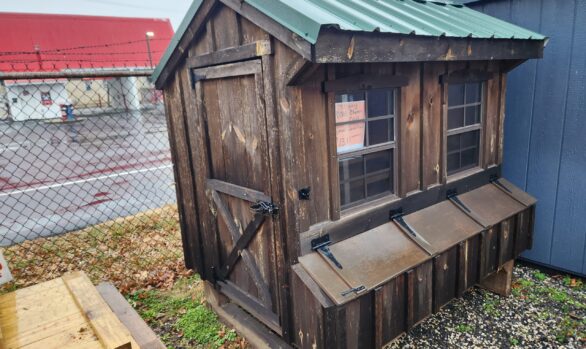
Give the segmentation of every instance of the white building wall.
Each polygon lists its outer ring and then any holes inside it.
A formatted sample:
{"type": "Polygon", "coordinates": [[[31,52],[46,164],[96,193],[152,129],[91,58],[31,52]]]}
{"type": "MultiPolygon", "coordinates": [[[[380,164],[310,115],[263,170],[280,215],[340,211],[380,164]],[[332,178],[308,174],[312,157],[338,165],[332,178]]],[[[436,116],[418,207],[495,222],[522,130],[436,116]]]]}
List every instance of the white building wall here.
{"type": "Polygon", "coordinates": [[[111,107],[115,109],[128,110],[140,110],[141,104],[139,85],[137,77],[125,77],[121,78],[116,78],[108,81],[108,92],[110,99],[111,107]]]}
{"type": "Polygon", "coordinates": [[[6,86],[8,102],[10,107],[10,113],[14,121],[38,120],[47,119],[61,118],[61,110],[60,105],[68,103],[68,95],[64,83],[60,82],[45,82],[43,83],[30,83],[25,84],[19,83],[8,85],[6,86]],[[50,97],[51,103],[44,105],[42,99],[43,93],[48,93],[50,97]]]}

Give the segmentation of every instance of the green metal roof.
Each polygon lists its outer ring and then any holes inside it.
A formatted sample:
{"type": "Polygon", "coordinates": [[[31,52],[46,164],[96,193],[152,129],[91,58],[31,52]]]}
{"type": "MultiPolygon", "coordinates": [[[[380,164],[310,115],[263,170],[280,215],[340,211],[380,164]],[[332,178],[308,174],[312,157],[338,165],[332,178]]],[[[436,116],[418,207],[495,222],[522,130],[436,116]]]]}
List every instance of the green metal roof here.
{"type": "MultiPolygon", "coordinates": [[[[467,37],[478,38],[546,40],[545,36],[484,14],[452,1],[397,0],[242,0],[311,43],[316,44],[321,27],[333,26],[346,31],[379,32],[426,36],[467,37]]],[[[156,80],[202,2],[202,0],[195,0],[171,44],[153,75],[153,80],[156,80]]]]}

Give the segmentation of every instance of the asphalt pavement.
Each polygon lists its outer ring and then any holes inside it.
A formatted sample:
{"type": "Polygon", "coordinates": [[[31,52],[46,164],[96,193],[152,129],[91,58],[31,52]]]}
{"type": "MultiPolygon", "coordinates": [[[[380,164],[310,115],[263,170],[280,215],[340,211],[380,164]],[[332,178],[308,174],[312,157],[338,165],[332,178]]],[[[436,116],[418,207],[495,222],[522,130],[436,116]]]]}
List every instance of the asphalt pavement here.
{"type": "Polygon", "coordinates": [[[57,235],[176,202],[172,165],[163,106],[145,111],[113,113],[84,117],[82,121],[71,123],[50,123],[42,121],[10,122],[0,121],[0,247],[43,236],[57,235]]]}

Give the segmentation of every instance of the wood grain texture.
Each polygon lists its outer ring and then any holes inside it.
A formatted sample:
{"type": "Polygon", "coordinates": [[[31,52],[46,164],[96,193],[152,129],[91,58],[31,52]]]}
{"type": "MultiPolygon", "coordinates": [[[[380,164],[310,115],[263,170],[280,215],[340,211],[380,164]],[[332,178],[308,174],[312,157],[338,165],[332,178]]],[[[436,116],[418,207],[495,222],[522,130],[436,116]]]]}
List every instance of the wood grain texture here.
{"type": "Polygon", "coordinates": [[[398,124],[399,135],[398,140],[399,148],[399,196],[403,197],[420,189],[420,165],[421,147],[420,136],[421,119],[420,96],[421,91],[420,84],[420,76],[421,72],[420,65],[415,63],[406,63],[397,65],[397,73],[409,77],[408,86],[401,88],[400,107],[400,116],[398,124]]]}
{"type": "Polygon", "coordinates": [[[422,187],[424,190],[430,187],[441,183],[442,179],[442,132],[443,128],[442,121],[442,84],[439,83],[439,77],[447,71],[444,63],[427,63],[423,65],[422,116],[422,164],[423,180],[422,187]]]}
{"type": "Polygon", "coordinates": [[[101,296],[122,323],[128,330],[140,349],[165,349],[166,347],[148,325],[144,321],[112,284],[104,282],[95,287],[101,296]]]}
{"type": "Polygon", "coordinates": [[[484,136],[483,147],[484,151],[483,158],[483,165],[485,168],[496,165],[498,162],[498,157],[500,138],[498,132],[499,132],[500,116],[500,92],[501,82],[498,62],[490,62],[488,65],[488,71],[495,74],[494,78],[487,81],[484,85],[484,95],[485,99],[484,108],[483,132],[484,136]]]}
{"type": "Polygon", "coordinates": [[[458,247],[456,246],[435,257],[433,261],[433,288],[433,311],[438,312],[444,305],[457,296],[457,284],[458,276],[462,271],[458,266],[457,262],[458,254],[458,247]]]}
{"type": "Polygon", "coordinates": [[[115,315],[85,274],[77,272],[63,275],[63,280],[72,297],[82,312],[86,317],[100,342],[106,349],[130,349],[134,347],[139,348],[127,329],[115,315]]]}
{"type": "Polygon", "coordinates": [[[405,331],[406,327],[406,301],[405,292],[406,288],[405,281],[405,274],[401,274],[378,289],[374,290],[375,306],[374,314],[375,338],[375,347],[380,348],[394,339],[405,331]]]}

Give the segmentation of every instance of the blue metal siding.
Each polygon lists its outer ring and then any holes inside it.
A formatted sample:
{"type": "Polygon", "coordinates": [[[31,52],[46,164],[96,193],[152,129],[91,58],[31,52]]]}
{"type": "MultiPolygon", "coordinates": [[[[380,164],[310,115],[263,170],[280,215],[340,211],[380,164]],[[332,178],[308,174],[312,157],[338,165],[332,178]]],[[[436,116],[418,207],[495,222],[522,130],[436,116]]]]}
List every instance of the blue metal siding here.
{"type": "Polygon", "coordinates": [[[534,248],[524,254],[525,258],[550,266],[580,274],[586,274],[586,30],[586,0],[499,0],[470,4],[473,8],[551,37],[543,60],[527,62],[511,73],[508,80],[505,141],[504,176],[532,194],[539,200],[536,217],[534,248]]]}

